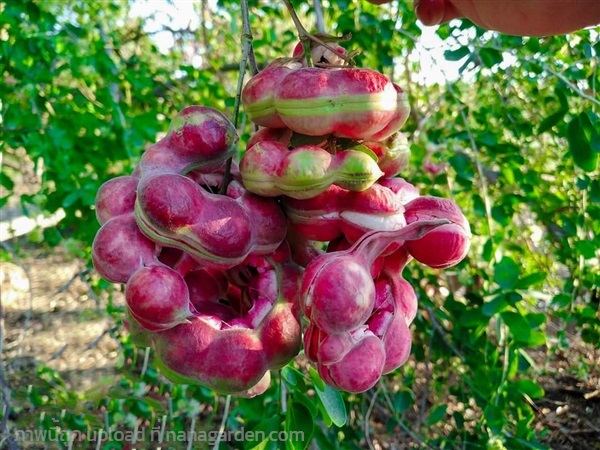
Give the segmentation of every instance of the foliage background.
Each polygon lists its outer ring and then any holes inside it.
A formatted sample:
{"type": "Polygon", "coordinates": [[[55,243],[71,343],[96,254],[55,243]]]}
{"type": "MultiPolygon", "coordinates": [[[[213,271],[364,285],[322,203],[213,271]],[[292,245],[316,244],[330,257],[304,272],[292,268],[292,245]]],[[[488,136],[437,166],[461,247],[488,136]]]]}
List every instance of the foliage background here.
{"type": "MultiPolygon", "coordinates": [[[[13,397],[2,399],[17,413],[17,427],[54,427],[50,416],[67,407],[63,428],[76,430],[105,423],[125,427],[124,413],[153,425],[167,413],[170,429],[186,430],[195,421],[215,430],[223,417],[227,429],[305,430],[317,448],[362,448],[373,445],[372,434],[382,442],[437,448],[544,448],[544,431],[533,426],[537,400],[545,396],[536,380],[545,373],[543,361],[581,341],[598,349],[600,340],[599,288],[600,180],[597,161],[600,150],[599,30],[584,30],[565,36],[534,38],[511,37],[483,30],[464,20],[441,26],[435,31],[445,42],[444,60],[461,62],[460,78],[429,86],[420,81],[419,28],[410,2],[399,1],[380,7],[358,0],[323,1],[325,27],[331,34],[353,33],[347,48],[363,50],[357,64],[383,71],[407,90],[413,108],[406,128],[412,147],[411,165],[402,176],[428,194],[451,198],[459,204],[471,223],[474,238],[469,257],[453,270],[437,271],[410,264],[404,274],[416,287],[421,307],[413,328],[413,350],[410,364],[385,377],[377,388],[359,397],[322,389],[302,361],[283,370],[266,395],[250,400],[232,400],[229,415],[201,416],[194,404],[222,404],[225,400],[204,389],[169,385],[151,366],[142,372],[124,366],[114,387],[93,399],[68,389],[57,372],[39,365],[37,383],[26,393],[23,386],[13,387],[13,397]],[[430,163],[444,165],[437,175],[423,169],[430,163]]],[[[90,244],[98,227],[93,208],[96,190],[107,179],[131,172],[144,148],[166,130],[170,118],[187,104],[205,104],[232,115],[240,54],[241,16],[239,1],[194,2],[201,26],[147,31],[151,18],[131,18],[132,2],[113,0],[91,2],[20,0],[1,3],[0,68],[2,171],[0,201],[4,210],[19,208],[26,214],[65,212],[59,224],[29,235],[36,246],[61,246],[89,263],[90,244]],[[152,36],[160,31],[171,34],[174,44],[167,53],[160,52],[152,36]]],[[[290,52],[297,35],[281,1],[250,1],[253,44],[259,66],[290,52]]],[[[124,360],[144,361],[144,349],[135,348],[120,327],[120,290],[87,271],[85,277],[106,304],[124,360]]],[[[11,262],[32,243],[18,240],[3,244],[2,260],[11,262]]],[[[314,3],[294,1],[300,17],[308,28],[315,26],[314,3]]],[[[571,369],[585,380],[598,368],[583,363],[571,369]]],[[[240,120],[241,148],[252,130],[243,113],[240,120]]],[[[257,442],[220,444],[252,448],[257,442]]],[[[2,414],[3,432],[7,430],[7,409],[2,414]]],[[[443,60],[430,70],[444,71],[443,60]]]]}

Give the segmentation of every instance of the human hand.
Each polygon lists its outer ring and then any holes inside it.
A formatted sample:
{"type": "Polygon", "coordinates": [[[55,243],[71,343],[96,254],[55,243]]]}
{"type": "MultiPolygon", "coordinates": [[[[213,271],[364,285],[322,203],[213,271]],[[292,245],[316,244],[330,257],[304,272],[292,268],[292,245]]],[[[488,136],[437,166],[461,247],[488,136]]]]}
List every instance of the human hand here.
{"type": "MultiPolygon", "coordinates": [[[[554,35],[567,33],[600,23],[600,0],[414,0],[416,15],[424,25],[431,26],[441,24],[457,18],[467,18],[483,28],[508,34],[524,36],[533,36],[554,35]]],[[[379,4],[388,3],[392,0],[368,0],[372,3],[379,4]]]]}

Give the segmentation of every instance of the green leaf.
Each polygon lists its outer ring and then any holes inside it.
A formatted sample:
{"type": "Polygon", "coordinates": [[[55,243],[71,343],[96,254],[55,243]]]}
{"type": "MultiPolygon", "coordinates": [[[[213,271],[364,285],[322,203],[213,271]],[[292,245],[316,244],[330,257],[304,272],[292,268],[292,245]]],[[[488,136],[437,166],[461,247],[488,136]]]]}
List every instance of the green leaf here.
{"type": "Polygon", "coordinates": [[[502,52],[498,50],[491,48],[480,48],[479,55],[482,61],[483,65],[489,68],[501,63],[503,60],[502,52]]]}
{"type": "Polygon", "coordinates": [[[582,123],[583,114],[569,121],[567,132],[567,138],[571,155],[575,164],[585,171],[590,173],[596,169],[598,160],[598,153],[593,152],[591,144],[584,131],[582,123]]]}
{"type": "Polygon", "coordinates": [[[455,50],[447,50],[444,52],[444,56],[446,60],[451,61],[458,61],[470,54],[470,50],[466,45],[455,50]]]}
{"type": "Polygon", "coordinates": [[[531,328],[529,323],[520,313],[508,311],[501,314],[502,317],[516,341],[524,343],[528,342],[531,336],[531,328]]]}
{"type": "Polygon", "coordinates": [[[559,123],[563,119],[566,114],[567,110],[560,110],[552,114],[541,121],[538,130],[538,134],[544,133],[559,123]]]}
{"type": "Polygon", "coordinates": [[[446,404],[442,404],[444,405],[439,405],[434,408],[430,413],[427,421],[427,425],[432,425],[439,422],[444,418],[446,414],[447,406],[446,404]]]}
{"type": "Polygon", "coordinates": [[[526,395],[532,398],[542,398],[545,394],[544,389],[532,380],[528,379],[521,379],[514,382],[515,389],[522,394],[526,395]]]}
{"type": "Polygon", "coordinates": [[[309,371],[310,375],[313,380],[316,394],[319,401],[319,405],[325,421],[326,422],[332,423],[339,427],[345,425],[347,420],[347,413],[345,404],[340,392],[325,384],[316,371],[311,367],[309,371]]]}
{"type": "MultiPolygon", "coordinates": [[[[277,414],[276,416],[263,420],[252,430],[254,432],[249,434],[250,437],[267,436],[271,435],[271,433],[276,433],[280,431],[281,421],[281,417],[277,414]]],[[[273,439],[266,439],[260,442],[247,439],[244,442],[244,450],[277,450],[280,443],[273,439]]]]}
{"type": "Polygon", "coordinates": [[[318,414],[318,406],[313,398],[296,389],[293,392],[293,400],[303,404],[309,411],[314,420],[316,419],[318,414]]]}
{"type": "Polygon", "coordinates": [[[504,310],[510,306],[506,299],[502,296],[499,296],[494,299],[490,301],[485,303],[482,308],[482,312],[485,316],[490,317],[504,310]]]}
{"type": "Polygon", "coordinates": [[[502,288],[506,290],[514,289],[517,286],[520,269],[516,262],[511,257],[503,257],[501,261],[495,265],[494,272],[494,281],[502,288]]]}
{"type": "Polygon", "coordinates": [[[401,414],[407,411],[414,402],[415,398],[413,391],[404,389],[394,394],[393,399],[393,404],[395,412],[401,414]]]}
{"type": "Polygon", "coordinates": [[[531,286],[544,282],[547,276],[545,272],[535,272],[531,274],[519,279],[516,288],[519,289],[526,289],[531,286]]]}
{"type": "Polygon", "coordinates": [[[292,402],[288,407],[285,424],[285,430],[287,433],[288,438],[285,443],[285,448],[291,450],[304,450],[312,437],[314,426],[314,421],[309,411],[304,404],[297,402],[292,402]]]}
{"type": "Polygon", "coordinates": [[[281,368],[281,376],[284,381],[291,387],[296,387],[299,381],[303,379],[304,375],[296,369],[289,365],[281,368]]]}
{"type": "Polygon", "coordinates": [[[481,309],[477,308],[478,309],[469,309],[461,313],[459,321],[462,326],[469,328],[474,327],[485,324],[489,321],[489,318],[484,316],[481,309]]]}

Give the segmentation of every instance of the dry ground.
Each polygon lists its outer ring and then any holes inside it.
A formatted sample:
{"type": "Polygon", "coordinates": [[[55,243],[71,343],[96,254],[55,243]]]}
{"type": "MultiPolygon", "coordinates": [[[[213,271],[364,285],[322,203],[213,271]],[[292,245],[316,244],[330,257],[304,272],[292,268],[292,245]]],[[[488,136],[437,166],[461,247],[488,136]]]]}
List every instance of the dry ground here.
{"type": "MultiPolygon", "coordinates": [[[[59,371],[70,388],[81,391],[95,384],[103,377],[116,375],[115,367],[118,356],[118,344],[107,331],[115,325],[105,312],[107,298],[97,298],[78,276],[85,268],[80,260],[68,258],[60,249],[47,254],[38,249],[29,249],[27,255],[16,264],[1,262],[0,277],[4,325],[3,362],[9,384],[13,390],[27,389],[23,374],[32,371],[37,361],[59,371]]],[[[547,395],[533,404],[537,418],[535,426],[538,431],[546,430],[542,440],[553,449],[600,449],[600,350],[575,339],[568,352],[548,353],[541,349],[535,356],[545,374],[539,380],[547,395]]],[[[373,415],[373,443],[380,448],[403,448],[399,443],[388,442],[384,433],[380,434],[383,418],[373,415]]],[[[114,302],[122,304],[123,298],[118,293],[114,302]]]]}

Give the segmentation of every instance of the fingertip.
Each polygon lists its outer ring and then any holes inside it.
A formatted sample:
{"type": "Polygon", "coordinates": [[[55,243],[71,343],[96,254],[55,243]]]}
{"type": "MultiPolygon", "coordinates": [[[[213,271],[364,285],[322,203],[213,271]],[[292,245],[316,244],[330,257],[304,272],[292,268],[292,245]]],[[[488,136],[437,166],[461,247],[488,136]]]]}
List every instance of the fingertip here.
{"type": "Polygon", "coordinates": [[[434,26],[439,24],[444,16],[445,4],[445,0],[415,0],[414,4],[415,6],[415,12],[419,20],[426,26],[434,26]]]}

